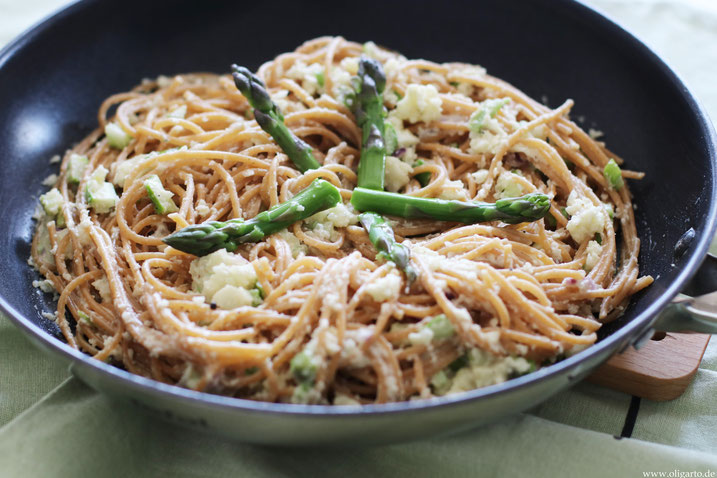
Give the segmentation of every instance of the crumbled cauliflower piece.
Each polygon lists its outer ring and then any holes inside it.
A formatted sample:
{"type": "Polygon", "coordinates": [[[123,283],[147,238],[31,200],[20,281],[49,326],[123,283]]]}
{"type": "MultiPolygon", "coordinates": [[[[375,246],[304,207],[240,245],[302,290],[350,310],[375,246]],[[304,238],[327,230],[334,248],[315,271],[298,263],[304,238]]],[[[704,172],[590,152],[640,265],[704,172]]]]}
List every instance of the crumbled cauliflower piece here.
{"type": "Polygon", "coordinates": [[[41,290],[46,293],[56,292],[54,285],[50,280],[46,279],[44,280],[33,280],[32,284],[34,288],[38,288],[41,290]]]}
{"type": "MultiPolygon", "coordinates": [[[[351,78],[351,74],[347,69],[343,67],[344,61],[342,61],[342,67],[333,66],[330,71],[331,86],[331,90],[329,93],[338,100],[343,101],[346,95],[352,91],[350,82],[351,78]]],[[[348,60],[351,58],[346,58],[343,60],[348,60]]]]}
{"type": "Polygon", "coordinates": [[[106,278],[102,278],[96,280],[91,283],[93,287],[97,290],[103,302],[107,302],[108,303],[112,302],[111,292],[108,280],[106,278]]]}
{"type": "Polygon", "coordinates": [[[46,213],[51,216],[56,216],[60,211],[64,202],[64,198],[56,187],[39,197],[40,202],[46,213]]]}
{"type": "Polygon", "coordinates": [[[334,227],[346,227],[350,225],[358,223],[358,218],[356,214],[353,210],[350,205],[347,205],[340,203],[333,207],[317,213],[308,218],[308,222],[315,222],[330,223],[334,227]]]}
{"type": "Polygon", "coordinates": [[[465,65],[460,67],[453,70],[456,74],[463,76],[479,79],[483,78],[486,75],[487,71],[486,69],[478,65],[465,65]]]}
{"type": "MultiPolygon", "coordinates": [[[[482,133],[476,134],[472,132],[470,134],[471,139],[470,144],[470,149],[473,154],[496,154],[503,145],[508,136],[499,126],[494,129],[485,128],[482,133]]],[[[492,120],[487,123],[490,123],[496,120],[492,120]]]]}
{"type": "Polygon", "coordinates": [[[485,182],[488,178],[489,174],[489,170],[485,169],[481,170],[474,172],[476,173],[472,173],[472,175],[477,184],[481,184],[485,182]]]}
{"type": "Polygon", "coordinates": [[[411,248],[411,254],[420,258],[423,263],[432,271],[439,270],[446,257],[432,250],[422,246],[415,246],[411,248]]]}
{"type": "Polygon", "coordinates": [[[363,44],[363,52],[369,57],[376,59],[378,59],[379,48],[377,46],[373,41],[369,41],[363,44]]]}
{"type": "Polygon", "coordinates": [[[387,78],[399,74],[401,69],[403,65],[405,58],[401,57],[399,58],[391,58],[386,61],[384,65],[384,70],[386,74],[387,78]]]}
{"type": "Polygon", "coordinates": [[[605,227],[607,213],[604,207],[594,205],[588,198],[581,195],[577,190],[573,190],[568,197],[566,211],[571,216],[567,226],[568,231],[576,242],[581,243],[586,240],[591,239],[595,234],[603,231],[605,227]]]}
{"type": "Polygon", "coordinates": [[[145,159],[146,155],[139,155],[132,158],[129,158],[112,165],[113,168],[112,183],[117,186],[123,188],[126,179],[137,166],[139,162],[145,159]]]}
{"type": "Polygon", "coordinates": [[[197,292],[201,293],[208,301],[216,303],[220,308],[227,309],[247,305],[251,305],[252,301],[248,290],[255,286],[257,279],[254,267],[240,255],[229,253],[224,248],[211,254],[194,260],[190,266],[190,271],[193,281],[192,287],[197,292]]]}
{"type": "Polygon", "coordinates": [[[280,90],[276,92],[269,95],[272,100],[277,106],[282,113],[286,113],[290,111],[292,107],[292,103],[288,100],[289,92],[288,90],[280,90]]]}
{"type": "Polygon", "coordinates": [[[211,213],[211,209],[207,204],[204,199],[200,199],[198,202],[196,208],[195,206],[195,211],[201,216],[207,216],[211,213]]]}
{"type": "Polygon", "coordinates": [[[339,393],[335,395],[333,405],[338,406],[360,406],[361,404],[360,402],[350,397],[350,396],[339,393]]]}
{"type": "Polygon", "coordinates": [[[439,196],[437,197],[440,199],[451,200],[466,201],[470,199],[467,191],[464,186],[462,181],[458,180],[453,181],[446,181],[443,185],[439,196]]]}
{"type": "Polygon", "coordinates": [[[604,136],[604,132],[596,129],[590,128],[588,131],[589,136],[594,140],[604,136]]]}
{"type": "Polygon", "coordinates": [[[413,345],[429,345],[433,339],[434,334],[431,328],[426,326],[422,326],[417,332],[413,332],[409,333],[408,338],[409,342],[413,345]]]}
{"type": "Polygon", "coordinates": [[[471,97],[474,91],[474,87],[472,84],[468,83],[459,83],[457,87],[458,92],[463,95],[469,98],[471,97]]]}
{"type": "Polygon", "coordinates": [[[401,281],[401,277],[396,273],[391,273],[367,285],[366,289],[366,293],[370,295],[376,302],[382,302],[392,298],[397,297],[400,291],[401,281]]]}
{"type": "Polygon", "coordinates": [[[514,374],[523,374],[529,372],[533,365],[523,357],[500,357],[479,349],[470,349],[468,356],[468,365],[458,370],[451,379],[445,372],[438,384],[434,384],[432,379],[432,385],[440,385],[435,392],[440,395],[468,391],[490,385],[504,382],[514,374]]]}
{"type": "Polygon", "coordinates": [[[385,163],[385,186],[388,191],[392,192],[396,192],[408,184],[410,180],[410,174],[414,168],[411,165],[394,156],[387,156],[385,163]]]}
{"type": "Polygon", "coordinates": [[[358,69],[359,59],[356,57],[346,57],[341,60],[340,65],[343,69],[351,75],[355,75],[358,74],[358,69]]]}
{"type": "Polygon", "coordinates": [[[440,118],[441,114],[442,101],[439,96],[438,91],[434,85],[423,85],[411,84],[406,88],[405,95],[397,104],[392,113],[396,118],[407,120],[412,123],[416,123],[420,121],[427,122],[440,118]]]}
{"type": "Polygon", "coordinates": [[[393,127],[396,133],[398,147],[408,148],[415,147],[419,142],[419,138],[413,134],[410,130],[404,128],[403,120],[394,114],[389,114],[387,120],[393,127]]]}
{"type": "Polygon", "coordinates": [[[499,120],[495,117],[499,111],[504,111],[503,115],[510,123],[515,123],[515,116],[516,112],[508,98],[491,98],[480,103],[480,107],[472,114],[469,123],[471,130],[469,135],[471,140],[470,145],[471,152],[475,154],[496,154],[508,138],[508,134],[499,120]]]}
{"type": "Polygon", "coordinates": [[[599,261],[602,251],[602,247],[596,240],[591,240],[588,244],[586,251],[587,255],[586,257],[585,268],[588,271],[592,270],[599,261]]]}
{"type": "Polygon", "coordinates": [[[57,174],[52,173],[48,176],[42,181],[42,185],[47,186],[52,186],[56,184],[58,178],[57,174]]]}
{"type": "Polygon", "coordinates": [[[523,186],[519,180],[519,176],[517,174],[506,171],[499,176],[495,186],[497,195],[500,198],[518,197],[524,193],[523,186]]]}
{"type": "Polygon", "coordinates": [[[309,248],[304,244],[292,233],[286,229],[285,229],[276,234],[279,236],[279,237],[288,243],[291,250],[292,255],[295,259],[300,254],[306,254],[309,248]]]}
{"type": "Polygon", "coordinates": [[[340,203],[334,207],[317,213],[306,219],[306,221],[311,231],[311,234],[322,240],[329,240],[334,241],[338,239],[338,232],[335,228],[341,228],[358,223],[358,217],[350,206],[340,203]]]}
{"type": "Polygon", "coordinates": [[[297,60],[286,73],[287,77],[298,81],[305,91],[312,96],[321,91],[322,87],[319,83],[318,75],[323,74],[324,68],[320,63],[313,63],[308,65],[301,60],[297,60]]]}
{"type": "Polygon", "coordinates": [[[212,296],[212,300],[220,309],[231,309],[239,307],[252,305],[253,301],[253,297],[248,290],[242,287],[238,287],[231,285],[225,285],[212,296]]]}

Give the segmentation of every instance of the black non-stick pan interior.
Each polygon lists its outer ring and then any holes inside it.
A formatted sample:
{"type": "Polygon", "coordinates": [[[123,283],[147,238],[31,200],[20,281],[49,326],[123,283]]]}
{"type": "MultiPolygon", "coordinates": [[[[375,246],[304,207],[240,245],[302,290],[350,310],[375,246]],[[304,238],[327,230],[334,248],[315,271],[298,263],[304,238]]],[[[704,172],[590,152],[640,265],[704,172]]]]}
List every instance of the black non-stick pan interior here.
{"type": "Polygon", "coordinates": [[[624,318],[604,329],[610,334],[651,306],[666,290],[687,278],[683,265],[697,266],[697,255],[704,252],[711,231],[715,175],[709,129],[700,117],[699,109],[672,73],[640,44],[593,12],[573,2],[548,0],[425,2],[300,2],[285,0],[246,2],[145,1],[127,0],[120,2],[89,1],[72,6],[50,22],[11,45],[0,58],[0,222],[4,231],[0,237],[0,294],[8,308],[53,332],[53,324],[39,313],[55,309],[51,297],[31,287],[35,275],[26,264],[33,224],[30,217],[43,187],[40,182],[58,167],[47,163],[94,128],[97,108],[108,95],[129,89],[144,78],[194,71],[226,72],[233,61],[253,68],[317,35],[340,35],[360,42],[371,40],[404,53],[408,57],[477,63],[554,108],[570,97],[576,101],[572,117],[586,128],[601,129],[610,148],[626,160],[626,168],[647,172],[644,180],[631,182],[642,249],[640,260],[643,273],[655,276],[657,282],[638,296],[624,318]],[[695,228],[697,238],[680,259],[674,258],[673,247],[688,228],[695,228]]]}

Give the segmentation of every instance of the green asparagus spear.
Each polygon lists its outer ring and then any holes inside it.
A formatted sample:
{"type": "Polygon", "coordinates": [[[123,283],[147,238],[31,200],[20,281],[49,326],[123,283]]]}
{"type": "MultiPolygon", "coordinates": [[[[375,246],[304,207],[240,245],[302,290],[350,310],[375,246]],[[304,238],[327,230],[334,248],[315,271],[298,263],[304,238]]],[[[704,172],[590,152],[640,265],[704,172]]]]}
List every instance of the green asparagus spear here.
{"type": "Polygon", "coordinates": [[[237,249],[239,244],[258,241],[316,213],[335,206],[341,199],[339,190],[329,182],[317,178],[311,185],[300,192],[291,199],[257,215],[250,220],[232,219],[225,222],[212,221],[186,227],[164,238],[165,243],[179,250],[199,256],[203,256],[220,249],[226,249],[231,252],[237,249]]]}
{"type": "Polygon", "coordinates": [[[370,241],[379,252],[378,257],[382,257],[395,263],[397,267],[404,271],[409,284],[413,282],[417,276],[417,272],[410,264],[410,249],[403,245],[396,242],[392,228],[381,215],[371,212],[366,212],[359,215],[359,220],[368,233],[370,241]]]}
{"type": "Polygon", "coordinates": [[[284,123],[284,118],[281,112],[271,99],[262,80],[245,68],[237,65],[231,65],[234,81],[237,87],[246,98],[254,109],[254,116],[261,128],[272,136],[277,143],[283,150],[298,169],[302,172],[312,169],[318,169],[320,165],[313,155],[311,146],[293,134],[284,123]]]}
{"type": "Polygon", "coordinates": [[[386,152],[382,136],[377,126],[371,123],[369,134],[362,148],[358,168],[358,176],[357,185],[359,186],[382,191],[384,189],[386,152]]]}
{"type": "Polygon", "coordinates": [[[386,149],[384,137],[386,127],[384,122],[385,112],[382,94],[385,87],[386,79],[381,64],[373,59],[362,57],[359,62],[358,77],[356,92],[352,100],[352,107],[357,123],[362,129],[362,147],[358,170],[358,186],[380,190],[384,190],[384,177],[386,149]]]}
{"type": "Polygon", "coordinates": [[[357,187],[353,192],[351,203],[357,210],[367,211],[413,219],[431,219],[467,223],[474,223],[498,220],[512,224],[535,221],[545,216],[550,206],[550,197],[540,193],[532,193],[519,197],[501,199],[492,204],[474,201],[468,202],[417,197],[357,187]]]}

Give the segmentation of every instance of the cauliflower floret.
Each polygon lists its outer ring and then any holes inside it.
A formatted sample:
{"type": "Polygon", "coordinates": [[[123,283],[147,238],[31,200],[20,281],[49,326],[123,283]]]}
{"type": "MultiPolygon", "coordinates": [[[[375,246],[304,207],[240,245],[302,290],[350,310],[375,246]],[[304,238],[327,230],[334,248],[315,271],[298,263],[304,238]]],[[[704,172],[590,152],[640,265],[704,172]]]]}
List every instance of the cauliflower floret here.
{"type": "Polygon", "coordinates": [[[253,297],[248,290],[242,287],[238,287],[231,285],[225,285],[213,295],[212,302],[222,309],[231,309],[239,307],[252,305],[253,301],[253,297]]]}
{"type": "Polygon", "coordinates": [[[434,85],[424,85],[410,84],[405,91],[405,95],[397,104],[392,113],[397,118],[407,120],[412,123],[416,123],[420,121],[427,122],[440,118],[441,114],[442,101],[439,96],[438,91],[434,85]]]}
{"type": "Polygon", "coordinates": [[[396,192],[408,184],[410,180],[410,174],[414,168],[411,165],[394,156],[387,156],[385,163],[385,186],[388,191],[392,192],[396,192]]]}
{"type": "Polygon", "coordinates": [[[211,254],[194,260],[190,266],[190,271],[193,281],[193,289],[203,295],[208,300],[215,303],[221,308],[227,309],[245,305],[251,305],[252,299],[248,290],[256,285],[257,277],[254,267],[240,255],[229,253],[224,248],[211,254]]]}
{"type": "Polygon", "coordinates": [[[476,173],[472,173],[472,175],[477,184],[481,184],[485,182],[488,178],[489,174],[489,170],[485,169],[481,170],[474,172],[476,173]]]}
{"type": "Polygon", "coordinates": [[[575,241],[579,243],[592,238],[595,234],[603,231],[606,224],[606,217],[607,213],[604,207],[594,205],[588,198],[580,195],[577,190],[573,190],[568,197],[566,211],[571,217],[567,225],[567,229],[575,241]]]}

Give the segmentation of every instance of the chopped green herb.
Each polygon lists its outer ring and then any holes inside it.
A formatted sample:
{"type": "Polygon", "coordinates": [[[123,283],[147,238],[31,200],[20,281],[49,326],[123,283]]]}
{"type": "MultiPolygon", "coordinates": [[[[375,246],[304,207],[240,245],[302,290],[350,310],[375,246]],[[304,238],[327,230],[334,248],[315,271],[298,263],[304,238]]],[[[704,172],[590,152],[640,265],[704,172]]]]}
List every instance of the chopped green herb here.
{"type": "Polygon", "coordinates": [[[319,86],[323,88],[325,84],[325,78],[324,73],[323,71],[316,74],[316,79],[319,85],[319,86]]]}
{"type": "Polygon", "coordinates": [[[553,229],[558,226],[557,225],[557,221],[554,216],[551,215],[553,214],[546,214],[548,215],[544,216],[545,224],[547,226],[553,229]]]}
{"type": "Polygon", "coordinates": [[[614,219],[614,210],[612,204],[604,203],[603,204],[604,206],[607,211],[610,218],[610,219],[614,219]]]}
{"type": "Polygon", "coordinates": [[[94,325],[93,324],[92,320],[89,315],[82,311],[78,311],[77,314],[78,318],[86,323],[90,325],[94,325]]]}
{"type": "MultiPolygon", "coordinates": [[[[423,172],[415,175],[415,177],[421,185],[423,187],[427,186],[430,181],[431,177],[431,172],[423,172]]],[[[422,159],[418,159],[412,167],[416,168],[426,163],[422,159]]]]}
{"type": "Polygon", "coordinates": [[[309,354],[304,350],[294,356],[290,362],[290,371],[291,373],[298,383],[310,383],[314,381],[318,367],[314,362],[309,354]]]}
{"type": "Polygon", "coordinates": [[[526,360],[530,365],[527,371],[523,372],[520,372],[514,371],[510,374],[508,378],[510,379],[519,377],[533,372],[537,370],[538,368],[537,364],[534,360],[530,359],[526,359],[526,360]]]}
{"type": "Polygon", "coordinates": [[[621,174],[621,169],[617,164],[614,159],[610,159],[603,171],[605,177],[609,183],[611,187],[617,190],[621,189],[624,185],[624,181],[621,174]]]}
{"type": "Polygon", "coordinates": [[[451,81],[450,84],[450,85],[454,87],[458,87],[459,86],[459,82],[455,81],[451,81]]]}
{"type": "Polygon", "coordinates": [[[450,388],[452,380],[444,370],[441,370],[432,376],[430,384],[434,391],[436,393],[440,395],[446,393],[450,388]]]}
{"type": "Polygon", "coordinates": [[[58,228],[62,228],[66,227],[66,221],[63,213],[61,211],[57,214],[56,219],[56,227],[58,228]]]}
{"type": "Polygon", "coordinates": [[[262,293],[261,293],[259,289],[255,288],[250,290],[249,291],[249,292],[252,298],[252,303],[251,305],[255,307],[260,306],[263,301],[262,293]]]}
{"type": "Polygon", "coordinates": [[[439,340],[449,338],[455,334],[455,330],[452,323],[450,321],[444,314],[441,314],[436,316],[429,321],[426,326],[433,332],[434,338],[439,340]]]}
{"type": "Polygon", "coordinates": [[[565,207],[562,207],[560,210],[563,215],[566,219],[569,219],[570,217],[565,207]]]}
{"type": "Polygon", "coordinates": [[[594,240],[600,245],[602,245],[602,238],[600,233],[596,233],[594,237],[594,240]]]}
{"type": "Polygon", "coordinates": [[[397,134],[392,124],[388,122],[383,123],[385,127],[384,136],[384,142],[387,155],[391,155],[398,149],[398,145],[397,134]]]}
{"type": "Polygon", "coordinates": [[[468,354],[464,354],[449,364],[448,367],[451,371],[456,372],[460,369],[464,367],[469,364],[469,359],[468,354]]]}

